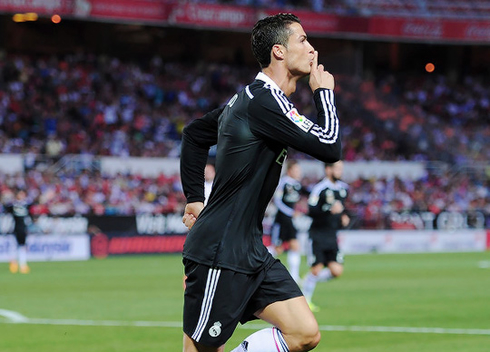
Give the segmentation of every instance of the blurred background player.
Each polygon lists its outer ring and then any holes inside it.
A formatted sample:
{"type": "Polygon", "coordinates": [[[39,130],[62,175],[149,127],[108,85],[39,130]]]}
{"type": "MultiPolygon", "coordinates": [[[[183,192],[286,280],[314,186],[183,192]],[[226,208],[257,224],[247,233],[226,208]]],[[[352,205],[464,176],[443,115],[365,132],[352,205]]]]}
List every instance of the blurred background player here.
{"type": "Polygon", "coordinates": [[[348,185],[340,180],[343,172],[343,162],[339,161],[332,164],[325,164],[325,171],[326,177],[314,186],[308,199],[309,211],[309,215],[312,219],[309,234],[312,244],[312,255],[310,272],[305,277],[303,283],[303,292],[310,306],[313,311],[319,311],[318,307],[312,303],[312,298],[317,282],[322,281],[327,281],[342,275],[343,271],[343,257],[338,248],[337,235],[338,230],[349,225],[350,219],[346,213],[344,206],[348,191],[348,185]]]}
{"type": "Polygon", "coordinates": [[[16,273],[20,271],[20,273],[26,274],[30,272],[30,268],[27,264],[27,252],[26,248],[27,226],[27,221],[29,217],[29,203],[27,200],[27,193],[23,190],[19,190],[16,194],[15,198],[12,203],[6,206],[7,211],[12,214],[14,221],[14,233],[17,244],[17,257],[11,261],[9,268],[12,273],[16,273]]]}
{"type": "Polygon", "coordinates": [[[287,173],[280,179],[279,184],[274,196],[274,203],[278,209],[271,229],[271,245],[268,250],[275,256],[279,255],[287,248],[287,258],[288,268],[294,280],[299,283],[299,272],[301,260],[300,246],[297,237],[297,230],[293,223],[293,218],[301,213],[294,209],[302,194],[307,194],[300,182],[302,174],[300,165],[296,161],[292,160],[287,163],[287,173]]]}

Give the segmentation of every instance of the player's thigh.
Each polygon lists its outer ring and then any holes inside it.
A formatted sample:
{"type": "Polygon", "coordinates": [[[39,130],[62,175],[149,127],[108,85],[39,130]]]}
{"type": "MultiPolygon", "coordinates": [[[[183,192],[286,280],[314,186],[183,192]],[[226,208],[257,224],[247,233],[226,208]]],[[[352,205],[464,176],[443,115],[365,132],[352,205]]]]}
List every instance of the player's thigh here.
{"type": "Polygon", "coordinates": [[[325,254],[326,263],[331,272],[334,277],[338,277],[342,275],[343,271],[343,267],[344,259],[343,255],[340,251],[337,244],[331,248],[326,251],[325,254]]]}
{"type": "Polygon", "coordinates": [[[333,276],[337,277],[342,275],[343,271],[343,265],[335,261],[332,261],[328,263],[328,267],[330,270],[333,276]]]}
{"type": "Polygon", "coordinates": [[[325,267],[325,265],[324,264],[320,262],[312,266],[310,270],[314,275],[318,275],[322,269],[323,270],[325,267]]]}
{"type": "Polygon", "coordinates": [[[292,219],[283,219],[281,226],[280,235],[279,234],[280,239],[284,242],[288,242],[292,240],[297,238],[297,231],[293,224],[292,219]]]}
{"type": "Polygon", "coordinates": [[[265,271],[252,275],[248,275],[225,269],[213,268],[184,259],[185,273],[187,277],[184,298],[183,331],[197,343],[207,346],[213,346],[217,348],[225,344],[232,335],[238,323],[242,319],[250,301],[265,276],[265,271]]]}
{"type": "Polygon", "coordinates": [[[18,245],[22,246],[26,244],[26,241],[27,235],[26,231],[18,231],[15,236],[17,241],[18,245]]]}
{"type": "Polygon", "coordinates": [[[183,352],[224,352],[225,345],[218,347],[205,346],[196,342],[190,338],[187,334],[184,333],[183,348],[183,352]]]}
{"type": "Polygon", "coordinates": [[[290,250],[297,251],[301,250],[300,249],[300,246],[299,241],[295,238],[289,241],[290,250]]]}
{"type": "Polygon", "coordinates": [[[298,334],[305,335],[313,335],[318,333],[318,324],[303,295],[283,301],[279,301],[272,303],[260,311],[256,312],[257,317],[277,327],[285,335],[294,335],[298,334]]]}
{"type": "Polygon", "coordinates": [[[254,295],[250,303],[250,307],[257,307],[253,310],[254,316],[270,323],[278,328],[285,334],[313,335],[318,331],[318,326],[316,320],[309,307],[301,291],[285,266],[277,260],[268,270],[264,279],[254,295]]]}
{"type": "Polygon", "coordinates": [[[328,259],[328,250],[322,242],[313,240],[312,243],[312,257],[310,260],[312,268],[313,267],[319,264],[327,265],[329,260],[328,259]]]}

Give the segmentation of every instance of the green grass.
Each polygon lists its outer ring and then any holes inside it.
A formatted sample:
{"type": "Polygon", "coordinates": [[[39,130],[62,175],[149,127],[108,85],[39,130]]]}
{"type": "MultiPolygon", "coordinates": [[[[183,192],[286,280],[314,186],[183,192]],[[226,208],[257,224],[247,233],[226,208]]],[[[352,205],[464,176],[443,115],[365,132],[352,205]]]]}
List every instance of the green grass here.
{"type": "MultiPolygon", "coordinates": [[[[0,309],[15,311],[29,318],[44,319],[42,324],[10,324],[8,319],[0,317],[0,352],[131,351],[182,351],[182,334],[180,325],[182,312],[182,267],[180,255],[154,256],[120,257],[82,262],[63,262],[31,263],[32,272],[28,275],[10,274],[6,263],[0,271],[0,309]],[[128,326],[46,325],[56,319],[127,322],[128,326]],[[169,322],[171,327],[152,327],[130,326],[134,321],[169,322]]],[[[490,269],[477,267],[480,261],[490,262],[490,252],[480,253],[387,255],[347,256],[344,277],[317,286],[313,301],[322,308],[316,315],[320,326],[402,327],[488,330],[486,335],[437,333],[330,331],[322,331],[322,341],[315,351],[344,352],[479,352],[490,351],[490,269]]],[[[231,350],[259,324],[254,322],[238,328],[228,345],[227,351],[231,350]]]]}

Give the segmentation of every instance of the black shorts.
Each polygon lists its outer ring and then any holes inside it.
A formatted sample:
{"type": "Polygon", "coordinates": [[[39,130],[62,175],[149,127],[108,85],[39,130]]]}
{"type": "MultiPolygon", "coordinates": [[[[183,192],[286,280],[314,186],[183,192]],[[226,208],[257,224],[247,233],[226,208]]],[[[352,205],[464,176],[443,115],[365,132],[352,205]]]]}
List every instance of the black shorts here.
{"type": "Polygon", "coordinates": [[[302,296],[302,292],[285,267],[279,260],[275,260],[272,264],[255,274],[249,275],[226,269],[212,268],[184,259],[185,273],[187,277],[184,298],[184,305],[183,328],[185,333],[194,340],[204,345],[218,347],[224,344],[230,338],[239,322],[243,324],[258,318],[253,314],[272,303],[302,296]]]}
{"type": "Polygon", "coordinates": [[[319,242],[312,240],[312,250],[313,258],[311,266],[314,266],[321,263],[327,266],[331,262],[336,262],[343,265],[344,261],[343,254],[340,252],[337,244],[327,244],[319,242]]]}
{"type": "Polygon", "coordinates": [[[27,236],[27,233],[24,231],[16,231],[15,233],[15,237],[18,244],[19,245],[25,245],[27,236]]]}
{"type": "Polygon", "coordinates": [[[271,228],[271,242],[273,245],[280,246],[283,242],[287,242],[293,239],[297,239],[297,231],[294,226],[291,218],[283,218],[279,221],[275,221],[271,228]]]}

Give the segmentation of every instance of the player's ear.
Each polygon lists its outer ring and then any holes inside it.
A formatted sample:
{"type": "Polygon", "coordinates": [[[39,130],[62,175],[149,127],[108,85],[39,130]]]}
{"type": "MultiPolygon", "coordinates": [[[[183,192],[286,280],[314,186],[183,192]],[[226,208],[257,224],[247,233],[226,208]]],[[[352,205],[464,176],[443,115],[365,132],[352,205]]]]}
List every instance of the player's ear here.
{"type": "Polygon", "coordinates": [[[276,59],[277,60],[283,60],[285,55],[285,48],[284,46],[279,44],[275,44],[272,48],[272,57],[276,59]]]}

